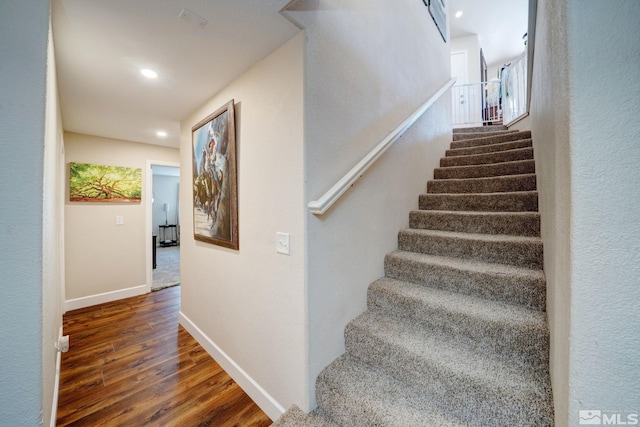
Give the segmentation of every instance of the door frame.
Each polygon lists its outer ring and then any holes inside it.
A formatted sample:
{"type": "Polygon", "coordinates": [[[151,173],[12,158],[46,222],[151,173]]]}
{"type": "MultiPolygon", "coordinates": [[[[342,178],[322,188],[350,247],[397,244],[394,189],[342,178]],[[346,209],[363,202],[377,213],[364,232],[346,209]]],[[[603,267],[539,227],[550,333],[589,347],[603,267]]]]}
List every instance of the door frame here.
{"type": "Polygon", "coordinates": [[[168,162],[166,161],[152,160],[147,159],[146,163],[145,176],[146,174],[145,185],[145,219],[144,223],[145,231],[145,255],[146,277],[146,292],[150,293],[153,283],[152,248],[152,239],[153,233],[152,226],[153,222],[152,218],[153,176],[152,166],[164,166],[180,168],[180,163],[168,162]]]}

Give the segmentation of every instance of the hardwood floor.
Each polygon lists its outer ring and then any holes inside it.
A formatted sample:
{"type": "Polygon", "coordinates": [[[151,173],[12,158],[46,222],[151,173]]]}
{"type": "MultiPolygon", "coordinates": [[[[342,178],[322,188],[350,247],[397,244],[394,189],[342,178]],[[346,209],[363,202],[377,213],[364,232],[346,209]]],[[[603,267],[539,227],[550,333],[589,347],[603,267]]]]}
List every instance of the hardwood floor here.
{"type": "Polygon", "coordinates": [[[271,425],[271,421],[178,322],[180,302],[180,287],[172,287],[148,294],[68,312],[64,317],[64,334],[70,335],[70,350],[62,355],[57,426],[248,426],[259,427],[271,425]]]}

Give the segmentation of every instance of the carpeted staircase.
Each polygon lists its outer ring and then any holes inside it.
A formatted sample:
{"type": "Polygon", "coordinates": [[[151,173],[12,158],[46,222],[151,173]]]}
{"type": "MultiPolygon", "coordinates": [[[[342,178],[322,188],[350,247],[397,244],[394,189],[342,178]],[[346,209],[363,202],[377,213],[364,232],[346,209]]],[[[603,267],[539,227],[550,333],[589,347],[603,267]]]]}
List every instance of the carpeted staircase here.
{"type": "Polygon", "coordinates": [[[409,213],[409,229],[399,231],[397,250],[385,257],[385,277],[369,285],[367,311],[347,325],[345,332],[346,352],[322,371],[316,382],[317,409],[308,415],[294,406],[272,425],[277,427],[376,426],[553,426],[553,407],[549,375],[549,334],[545,315],[546,298],[533,152],[530,132],[511,131],[502,126],[454,130],[452,146],[427,185],[427,194],[419,195],[419,209],[409,213]]]}

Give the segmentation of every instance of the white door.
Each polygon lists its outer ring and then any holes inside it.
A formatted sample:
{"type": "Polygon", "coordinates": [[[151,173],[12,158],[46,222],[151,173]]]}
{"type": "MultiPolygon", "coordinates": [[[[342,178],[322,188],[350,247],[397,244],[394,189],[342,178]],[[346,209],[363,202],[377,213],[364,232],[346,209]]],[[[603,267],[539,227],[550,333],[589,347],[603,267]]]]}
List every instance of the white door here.
{"type": "Polygon", "coordinates": [[[478,126],[482,124],[482,87],[480,82],[468,82],[468,60],[466,51],[456,51],[451,53],[451,69],[452,76],[457,78],[456,84],[452,89],[453,125],[467,125],[478,126]]]}
{"type": "Polygon", "coordinates": [[[452,89],[453,124],[461,124],[469,122],[469,115],[467,107],[468,99],[468,88],[465,86],[468,82],[468,68],[467,51],[457,51],[455,52],[451,52],[451,76],[457,78],[455,85],[452,89]]]}

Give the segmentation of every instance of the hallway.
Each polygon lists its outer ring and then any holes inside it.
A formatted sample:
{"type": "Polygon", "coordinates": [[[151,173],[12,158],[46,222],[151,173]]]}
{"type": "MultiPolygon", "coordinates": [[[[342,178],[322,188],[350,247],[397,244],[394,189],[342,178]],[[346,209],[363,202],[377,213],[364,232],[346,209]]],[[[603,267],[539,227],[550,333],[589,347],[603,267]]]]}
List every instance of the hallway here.
{"type": "Polygon", "coordinates": [[[64,333],[70,335],[70,349],[62,358],[57,425],[118,426],[192,426],[199,425],[232,426],[236,425],[262,427],[270,425],[271,421],[251,399],[178,323],[180,303],[180,287],[176,286],[156,292],[68,312],[64,317],[64,333]]]}

